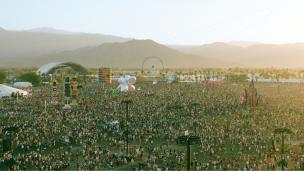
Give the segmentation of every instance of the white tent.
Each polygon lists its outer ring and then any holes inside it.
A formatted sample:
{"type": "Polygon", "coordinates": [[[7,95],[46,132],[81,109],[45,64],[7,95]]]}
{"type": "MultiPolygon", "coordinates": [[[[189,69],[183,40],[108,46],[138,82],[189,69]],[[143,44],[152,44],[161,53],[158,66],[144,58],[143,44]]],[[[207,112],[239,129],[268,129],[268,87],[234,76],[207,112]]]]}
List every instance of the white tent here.
{"type": "Polygon", "coordinates": [[[32,87],[32,84],[29,82],[15,82],[13,85],[13,87],[22,88],[32,87]]]}
{"type": "Polygon", "coordinates": [[[10,97],[14,91],[15,95],[17,92],[17,90],[19,94],[23,93],[23,95],[27,96],[28,94],[28,92],[20,89],[18,89],[11,87],[1,84],[0,85],[0,97],[7,96],[9,96],[10,97]]]}

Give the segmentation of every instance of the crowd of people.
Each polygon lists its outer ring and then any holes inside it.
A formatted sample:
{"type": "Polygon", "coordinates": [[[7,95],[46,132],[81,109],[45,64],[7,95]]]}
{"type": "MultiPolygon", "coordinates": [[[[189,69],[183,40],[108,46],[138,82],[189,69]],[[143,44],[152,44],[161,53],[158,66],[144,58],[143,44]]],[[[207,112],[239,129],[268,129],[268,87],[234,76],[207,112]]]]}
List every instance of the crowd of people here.
{"type": "Polygon", "coordinates": [[[284,127],[290,129],[292,133],[284,133],[284,151],[287,164],[285,169],[294,170],[304,169],[303,138],[302,120],[303,106],[303,93],[300,84],[285,83],[280,85],[280,90],[277,89],[277,83],[254,83],[260,97],[257,107],[252,107],[247,104],[241,104],[238,100],[244,88],[248,88],[249,83],[234,85],[223,83],[219,85],[207,85],[203,83],[161,83],[153,85],[149,83],[136,83],[135,87],[141,89],[131,92],[112,93],[112,89],[118,86],[114,84],[110,85],[104,88],[95,82],[88,83],[78,90],[78,106],[72,106],[72,110],[62,110],[62,104],[58,106],[51,106],[49,102],[45,112],[45,101],[51,102],[52,86],[33,87],[31,96],[17,100],[13,98],[3,99],[1,104],[4,108],[0,115],[0,170],[9,170],[187,170],[187,152],[186,143],[177,139],[186,133],[200,137],[200,141],[195,142],[191,149],[191,160],[190,165],[192,170],[280,170],[282,165],[282,135],[273,133],[275,129],[284,127]],[[8,150],[2,151],[6,139],[14,145],[8,150]],[[123,100],[132,100],[127,114],[126,105],[123,100]],[[262,97],[269,99],[269,104],[263,104],[262,97]],[[16,131],[6,130],[12,127],[17,127],[16,131]]]}

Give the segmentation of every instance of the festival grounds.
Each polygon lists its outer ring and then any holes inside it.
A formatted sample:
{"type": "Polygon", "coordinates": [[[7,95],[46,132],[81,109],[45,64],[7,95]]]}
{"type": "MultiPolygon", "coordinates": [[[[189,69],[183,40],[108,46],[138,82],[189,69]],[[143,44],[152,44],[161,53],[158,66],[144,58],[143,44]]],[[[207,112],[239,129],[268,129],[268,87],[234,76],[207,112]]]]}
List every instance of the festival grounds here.
{"type": "Polygon", "coordinates": [[[131,92],[112,93],[112,89],[117,87],[117,84],[111,84],[104,89],[96,81],[84,85],[78,92],[78,105],[73,107],[71,111],[63,111],[61,106],[50,106],[52,91],[52,86],[40,86],[32,88],[32,96],[25,98],[19,98],[18,103],[16,98],[3,99],[2,103],[5,109],[0,114],[0,153],[0,170],[26,170],[43,170],[187,170],[187,145],[176,140],[188,130],[191,136],[195,134],[194,120],[198,123],[196,127],[196,135],[200,137],[200,141],[191,146],[191,170],[281,170],[279,163],[282,154],[281,143],[281,134],[273,134],[274,129],[285,127],[292,130],[291,134],[284,134],[284,147],[285,158],[288,164],[285,170],[304,170],[303,149],[300,144],[303,140],[303,117],[304,87],[298,83],[265,83],[253,82],[259,96],[258,104],[255,108],[247,104],[240,104],[239,97],[242,93],[244,88],[248,89],[249,82],[236,84],[207,85],[203,83],[159,83],[154,85],[150,83],[136,83],[135,87],[141,89],[131,92]],[[12,133],[13,153],[3,153],[3,139],[10,137],[10,133],[1,130],[8,127],[18,127],[18,130],[12,133]],[[134,101],[129,106],[128,123],[126,116],[126,104],[121,104],[125,99],[134,101]],[[129,129],[129,155],[127,153],[125,129],[129,129]],[[274,151],[273,144],[273,138],[277,142],[276,147],[281,151],[274,151]],[[269,104],[263,104],[263,98],[269,99],[269,104]],[[192,105],[194,103],[198,103],[196,112],[192,105]],[[14,161],[13,165],[8,164],[10,159],[14,161]],[[48,103],[45,111],[45,99],[48,103]]]}

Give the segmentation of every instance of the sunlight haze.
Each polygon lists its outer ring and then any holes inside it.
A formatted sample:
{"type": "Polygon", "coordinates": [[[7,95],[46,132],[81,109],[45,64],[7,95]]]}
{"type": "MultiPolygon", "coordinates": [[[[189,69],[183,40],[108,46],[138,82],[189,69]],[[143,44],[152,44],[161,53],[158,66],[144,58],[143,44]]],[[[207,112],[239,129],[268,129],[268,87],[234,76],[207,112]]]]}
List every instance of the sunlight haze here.
{"type": "Polygon", "coordinates": [[[304,20],[304,1],[235,1],[231,0],[227,1],[138,1],[134,0],[130,1],[77,1],[73,0],[61,1],[39,1],[37,0],[21,1],[12,0],[8,1],[0,0],[0,19],[1,27],[6,30],[27,30],[42,27],[48,27],[60,30],[65,30],[73,32],[94,33],[119,36],[128,38],[143,39],[150,39],[162,44],[201,45],[216,42],[227,42],[237,40],[253,41],[263,43],[284,44],[289,43],[304,42],[304,25],[302,21],[304,20]]]}

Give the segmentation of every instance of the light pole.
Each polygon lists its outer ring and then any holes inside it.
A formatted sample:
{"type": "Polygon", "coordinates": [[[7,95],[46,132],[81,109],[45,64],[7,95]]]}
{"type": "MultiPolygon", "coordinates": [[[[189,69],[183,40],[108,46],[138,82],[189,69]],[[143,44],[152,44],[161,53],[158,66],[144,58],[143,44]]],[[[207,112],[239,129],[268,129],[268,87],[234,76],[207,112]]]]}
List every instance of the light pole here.
{"type": "Polygon", "coordinates": [[[128,138],[129,133],[128,130],[128,117],[129,107],[129,103],[132,103],[132,100],[124,100],[120,103],[126,103],[126,117],[127,121],[126,128],[126,133],[127,141],[126,139],[127,143],[127,155],[129,152],[129,147],[128,143],[129,145],[128,138]]]}

